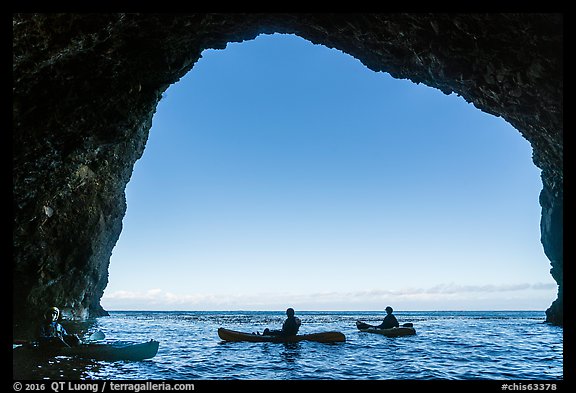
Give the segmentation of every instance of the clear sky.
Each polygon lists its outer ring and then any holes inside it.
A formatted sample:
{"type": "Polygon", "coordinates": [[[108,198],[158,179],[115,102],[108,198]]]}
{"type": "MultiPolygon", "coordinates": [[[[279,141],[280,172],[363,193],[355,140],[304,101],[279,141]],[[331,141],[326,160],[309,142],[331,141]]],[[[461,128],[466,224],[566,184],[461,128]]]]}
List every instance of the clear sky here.
{"type": "Polygon", "coordinates": [[[533,163],[531,145],[505,120],[483,113],[457,95],[371,71],[348,54],[311,43],[294,35],[262,35],[251,41],[229,44],[225,50],[207,50],[189,73],[167,90],[157,109],[144,155],[136,164],[126,191],[128,205],[122,232],[111,257],[109,283],[101,303],[107,310],[283,310],[290,306],[298,310],[381,310],[389,304],[397,310],[545,310],[556,297],[556,287],[540,242],[540,171],[533,163]]]}

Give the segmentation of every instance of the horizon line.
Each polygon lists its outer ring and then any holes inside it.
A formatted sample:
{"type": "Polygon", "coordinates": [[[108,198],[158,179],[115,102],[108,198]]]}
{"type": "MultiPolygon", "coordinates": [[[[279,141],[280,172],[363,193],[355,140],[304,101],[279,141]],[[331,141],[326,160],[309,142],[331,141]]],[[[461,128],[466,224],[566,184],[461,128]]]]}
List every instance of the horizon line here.
{"type": "MultiPolygon", "coordinates": [[[[212,310],[181,310],[177,309],[171,310],[149,309],[151,310],[137,309],[113,309],[107,310],[105,309],[106,312],[285,312],[285,309],[252,310],[248,309],[232,309],[220,310],[216,309],[212,310]]],[[[395,309],[393,313],[400,312],[545,312],[545,310],[539,309],[446,309],[424,310],[413,310],[395,309]]],[[[384,307],[383,309],[365,310],[296,310],[296,312],[351,312],[384,312],[384,307]]]]}

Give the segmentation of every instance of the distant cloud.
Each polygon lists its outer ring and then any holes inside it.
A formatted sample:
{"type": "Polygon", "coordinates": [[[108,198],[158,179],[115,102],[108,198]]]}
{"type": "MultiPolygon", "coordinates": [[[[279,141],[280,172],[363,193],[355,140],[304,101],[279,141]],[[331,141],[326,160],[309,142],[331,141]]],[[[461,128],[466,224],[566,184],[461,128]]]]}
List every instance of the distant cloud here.
{"type": "Polygon", "coordinates": [[[240,294],[177,294],[157,288],[141,292],[121,291],[106,293],[102,299],[104,309],[115,310],[268,310],[282,309],[290,305],[302,310],[361,310],[382,309],[385,304],[394,304],[397,309],[413,310],[436,309],[527,309],[538,309],[549,306],[555,294],[556,285],[552,283],[531,283],[472,285],[463,285],[448,283],[426,288],[407,288],[396,290],[385,290],[379,289],[345,292],[324,292],[304,294],[282,293],[240,294]]]}
{"type": "Polygon", "coordinates": [[[551,283],[539,283],[531,284],[527,283],[513,284],[507,284],[467,285],[460,285],[452,283],[447,284],[441,284],[428,288],[407,288],[399,290],[377,290],[353,292],[348,295],[353,296],[380,295],[406,296],[428,294],[449,294],[472,293],[483,293],[506,292],[528,290],[550,290],[557,286],[551,283]]]}

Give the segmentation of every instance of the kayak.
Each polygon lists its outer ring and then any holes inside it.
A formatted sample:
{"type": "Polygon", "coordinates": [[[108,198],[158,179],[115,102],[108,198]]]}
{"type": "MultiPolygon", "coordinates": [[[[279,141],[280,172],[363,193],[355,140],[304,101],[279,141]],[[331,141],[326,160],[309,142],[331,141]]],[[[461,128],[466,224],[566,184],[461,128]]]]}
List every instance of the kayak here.
{"type": "Polygon", "coordinates": [[[356,325],[358,329],[362,332],[372,333],[379,334],[389,337],[395,337],[412,335],[416,335],[416,330],[412,327],[410,323],[404,324],[403,326],[386,329],[379,328],[375,326],[364,323],[360,321],[356,321],[356,325]]]}
{"type": "Polygon", "coordinates": [[[101,343],[97,343],[81,344],[77,346],[69,347],[49,348],[45,348],[35,345],[24,345],[14,348],[14,355],[41,356],[46,356],[50,357],[59,356],[67,356],[109,361],[130,360],[136,361],[153,358],[157,354],[160,342],[153,340],[143,343],[101,343]]]}
{"type": "Polygon", "coordinates": [[[221,339],[225,341],[240,342],[238,341],[253,342],[263,342],[284,343],[289,342],[312,341],[324,343],[343,342],[346,340],[345,336],[342,332],[332,331],[305,334],[301,334],[289,336],[281,336],[261,335],[257,334],[240,332],[223,328],[218,328],[218,334],[221,339]]]}

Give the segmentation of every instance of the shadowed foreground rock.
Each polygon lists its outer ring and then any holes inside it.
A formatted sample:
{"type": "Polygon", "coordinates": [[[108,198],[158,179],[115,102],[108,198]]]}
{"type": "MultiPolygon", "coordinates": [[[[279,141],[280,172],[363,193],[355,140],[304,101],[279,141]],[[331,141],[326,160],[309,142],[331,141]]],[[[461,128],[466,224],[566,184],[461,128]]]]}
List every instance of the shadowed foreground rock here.
{"type": "Polygon", "coordinates": [[[369,68],[440,89],[447,94],[455,92],[485,112],[505,118],[532,144],[534,162],[542,171],[543,189],[540,198],[542,209],[541,231],[544,250],[551,262],[551,274],[559,285],[558,298],[547,312],[548,322],[563,324],[563,254],[562,249],[563,227],[563,24],[562,15],[520,14],[457,15],[399,14],[195,14],[188,15],[120,14],[17,14],[13,16],[13,298],[15,326],[35,316],[48,305],[57,304],[67,317],[82,318],[106,314],[99,302],[107,283],[110,255],[119,236],[126,207],[124,192],[135,162],[143,153],[155,108],[163,92],[191,69],[205,48],[224,48],[228,42],[252,39],[261,33],[294,33],[314,43],[336,48],[359,59],[369,68]]]}

